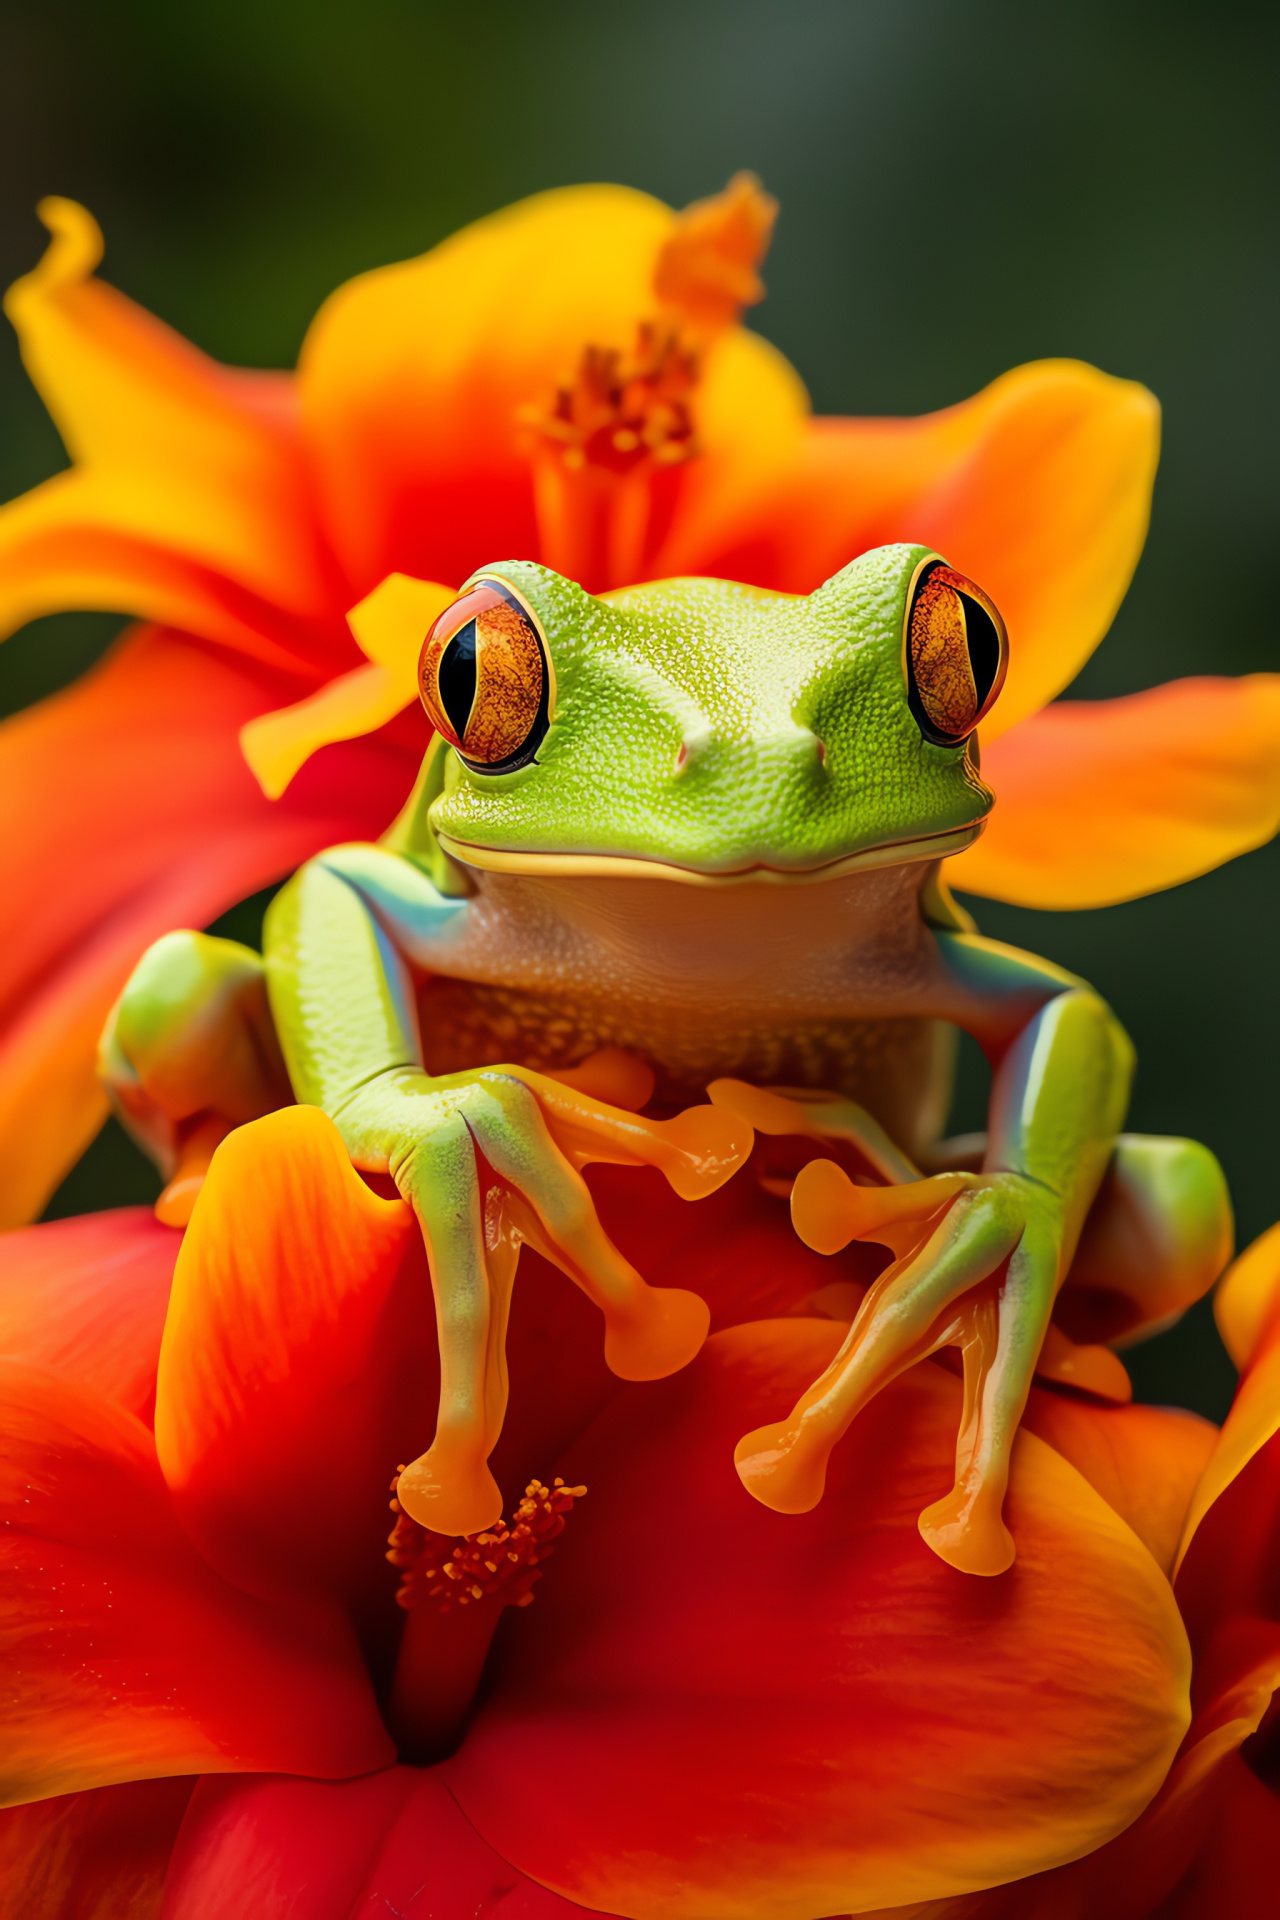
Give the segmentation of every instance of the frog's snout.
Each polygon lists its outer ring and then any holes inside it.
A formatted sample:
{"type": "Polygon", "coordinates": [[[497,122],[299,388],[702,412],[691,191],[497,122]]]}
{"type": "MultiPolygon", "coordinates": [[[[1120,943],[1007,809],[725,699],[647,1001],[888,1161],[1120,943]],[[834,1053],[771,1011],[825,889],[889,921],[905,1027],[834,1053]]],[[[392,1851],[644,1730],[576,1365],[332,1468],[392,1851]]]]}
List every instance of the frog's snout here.
{"type": "Polygon", "coordinates": [[[779,778],[795,771],[803,775],[827,764],[826,742],[812,729],[799,721],[770,729],[753,728],[744,736],[707,726],[685,731],[675,757],[671,773],[675,775],[717,763],[725,764],[744,757],[758,767],[766,768],[779,778]]]}

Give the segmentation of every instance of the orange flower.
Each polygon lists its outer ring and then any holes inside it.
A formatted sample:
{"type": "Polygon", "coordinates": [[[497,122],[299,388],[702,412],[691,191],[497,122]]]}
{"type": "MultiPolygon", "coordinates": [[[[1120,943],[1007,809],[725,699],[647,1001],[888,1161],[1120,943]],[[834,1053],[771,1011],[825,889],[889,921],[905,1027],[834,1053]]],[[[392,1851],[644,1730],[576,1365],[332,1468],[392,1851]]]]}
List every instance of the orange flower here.
{"type": "MultiPolygon", "coordinates": [[[[895,1907],[960,1916],[1148,1915],[1192,1859],[1200,1832],[1176,1795],[1226,1766],[1259,1718],[1276,1654],[1245,1615],[1273,1602],[1243,1582],[1258,1544],[1248,1466],[1202,1520],[1184,1566],[1199,1716],[1170,1775],[1187,1724],[1188,1640],[1169,1581],[1184,1526],[1280,1415],[1275,1370],[1246,1375],[1242,1443],[1193,1417],[1037,1387],[1016,1450],[1010,1498],[1020,1557],[999,1583],[967,1581],[928,1552],[914,1516],[951,1473],[960,1381],[928,1361],[881,1395],[834,1462],[826,1501],[807,1516],[780,1516],[748,1499],[732,1470],[733,1438],[821,1368],[845,1330],[823,1312],[834,1275],[857,1294],[876,1264],[861,1246],[829,1262],[794,1239],[784,1203],[743,1175],[690,1212],[650,1170],[592,1169],[605,1228],[664,1285],[696,1286],[713,1308],[713,1338],[684,1373],[637,1388],[607,1374],[594,1309],[527,1248],[512,1308],[510,1414],[492,1464],[502,1486],[585,1484],[528,1606],[529,1557],[507,1578],[485,1539],[456,1557],[481,1573],[467,1605],[439,1609],[440,1572],[414,1577],[415,1532],[398,1523],[395,1569],[385,1562],[387,1466],[416,1450],[438,1386],[433,1315],[420,1234],[405,1203],[373,1192],[317,1109],[288,1108],[236,1131],[218,1150],[179,1255],[161,1337],[158,1309],[179,1236],[139,1211],[29,1229],[13,1238],[0,1298],[8,1475],[1,1493],[15,1564],[0,1887],[38,1914],[51,1881],[113,1912],[133,1884],[178,1920],[279,1912],[328,1920],[430,1887],[433,1911],[463,1914],[514,1888],[530,1912],[802,1919],[895,1907]],[[140,1781],[202,1773],[184,1820],[185,1785],[147,1793],[140,1781]],[[1089,1904],[1044,1905],[1059,1888],[1084,1890],[1089,1904]]],[[[1280,1322],[1232,1279],[1233,1329],[1280,1322]]]]}
{"type": "Polygon", "coordinates": [[[1188,681],[1124,701],[1041,708],[1070,681],[1107,628],[1142,546],[1156,449],[1156,406],[1145,390],[1065,360],[1016,369],[969,402],[916,421],[813,420],[795,372],[737,317],[756,298],[774,205],[743,175],[722,195],[679,214],[622,187],[585,187],[544,194],[476,224],[420,259],[365,275],[335,293],[312,324],[295,376],[221,368],[92,275],[102,244],[91,217],[66,200],[42,203],[54,244],[7,300],[27,364],[62,432],[74,465],[0,512],[0,617],[5,630],[60,608],[120,609],[143,619],[83,681],[0,730],[0,790],[6,797],[0,880],[9,920],[0,960],[0,1150],[6,1169],[2,1221],[29,1219],[95,1131],[105,1110],[91,1067],[101,1021],[142,949],[165,929],[207,920],[329,842],[377,834],[402,800],[426,738],[407,643],[475,566],[506,556],[536,557],[594,589],[694,571],[806,592],[868,545],[901,538],[929,542],[993,593],[1013,634],[1009,682],[983,738],[1000,802],[990,834],[955,866],[958,885],[1040,905],[1086,905],[1172,884],[1270,836],[1280,812],[1280,679],[1188,681]]]}

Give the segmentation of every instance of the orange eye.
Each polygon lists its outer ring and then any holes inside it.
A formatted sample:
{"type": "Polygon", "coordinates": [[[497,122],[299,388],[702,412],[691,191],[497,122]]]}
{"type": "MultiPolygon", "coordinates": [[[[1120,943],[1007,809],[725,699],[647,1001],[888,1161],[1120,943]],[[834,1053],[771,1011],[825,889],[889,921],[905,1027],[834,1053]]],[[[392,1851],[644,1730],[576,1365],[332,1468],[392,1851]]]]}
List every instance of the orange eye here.
{"type": "Polygon", "coordinates": [[[1003,620],[991,599],[979,587],[938,559],[925,562],[916,573],[908,599],[904,639],[905,665],[910,707],[924,737],[935,745],[954,746],[966,740],[997,699],[1007,670],[1008,644],[1003,620]]]}
{"type": "Polygon", "coordinates": [[[423,645],[418,670],[420,697],[434,726],[475,770],[494,773],[511,771],[530,762],[547,729],[550,709],[551,675],[544,642],[534,616],[503,582],[485,578],[438,616],[423,645]]]}

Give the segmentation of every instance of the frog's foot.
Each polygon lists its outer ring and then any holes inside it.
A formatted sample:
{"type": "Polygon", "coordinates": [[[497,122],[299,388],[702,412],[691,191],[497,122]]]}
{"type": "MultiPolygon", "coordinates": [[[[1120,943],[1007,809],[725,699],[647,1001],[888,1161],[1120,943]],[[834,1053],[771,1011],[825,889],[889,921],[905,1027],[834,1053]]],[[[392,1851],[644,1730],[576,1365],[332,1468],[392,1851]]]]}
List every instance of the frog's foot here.
{"type": "Polygon", "coordinates": [[[1074,1340],[1126,1347],[1166,1329],[1211,1288],[1230,1260],[1233,1247],[1232,1213],[1223,1170],[1209,1149],[1190,1139],[1121,1134],[1086,1221],[1055,1308],[1055,1318],[1074,1340]]]}
{"type": "Polygon", "coordinates": [[[156,1205],[157,1216],[168,1225],[185,1226],[216,1146],[233,1128],[293,1101],[267,1001],[262,960],[253,949],[194,931],[176,931],[161,938],[144,953],[106,1023],[99,1046],[98,1072],[121,1122],[158,1166],[167,1183],[156,1205]]]}
{"type": "MultiPolygon", "coordinates": [[[[1061,1289],[1037,1374],[1111,1397],[1128,1398],[1113,1366],[1108,1387],[1106,1359],[1112,1347],[1123,1349],[1166,1330],[1211,1289],[1232,1257],[1234,1234],[1231,1204],[1222,1168],[1210,1149],[1189,1138],[1120,1134],[1088,1214],[1061,1289]]],[[[987,1149],[986,1132],[940,1141],[928,1151],[927,1171],[980,1168],[987,1149]]]]}
{"type": "Polygon", "coordinates": [[[507,1395],[504,1341],[519,1246],[525,1242],[561,1269],[601,1311],[605,1324],[604,1357],[615,1375],[632,1381],[662,1377],[685,1365],[703,1344],[709,1326],[709,1309],[699,1296],[682,1290],[650,1288],[612,1244],[602,1228],[580,1169],[593,1160],[658,1167],[679,1195],[693,1200],[721,1186],[751,1152],[752,1130],[735,1116],[705,1105],[660,1122],[606,1104],[577,1087],[519,1067],[501,1067],[425,1083],[419,1093],[392,1090],[397,1128],[413,1143],[390,1157],[391,1172],[418,1214],[426,1242],[436,1300],[441,1369],[439,1415],[433,1444],[401,1474],[396,1497],[411,1518],[438,1534],[471,1534],[497,1523],[503,1499],[486,1463],[503,1425],[507,1395]],[[404,1099],[418,1102],[406,1135],[404,1099]]]}
{"type": "Polygon", "coordinates": [[[921,1170],[908,1158],[868,1111],[847,1097],[827,1090],[783,1087],[761,1088],[739,1080],[726,1078],[713,1081],[706,1091],[711,1102],[746,1119],[757,1133],[769,1136],[796,1136],[843,1144],[876,1181],[896,1183],[917,1181],[921,1170]]]}
{"type": "Polygon", "coordinates": [[[871,1398],[907,1368],[946,1345],[961,1349],[964,1385],[953,1488],[919,1517],[920,1532],[935,1553],[961,1571],[994,1576],[1011,1565],[1016,1549],[1001,1515],[1012,1446],[1046,1333],[1057,1283],[1062,1231],[1061,1208],[1050,1191],[1017,1174],[953,1172],[892,1187],[858,1187],[831,1160],[816,1160],[800,1170],[792,1192],[792,1216],[801,1238],[822,1252],[834,1252],[856,1237],[887,1243],[897,1257],[867,1292],[838,1354],[783,1421],[745,1436],[734,1453],[738,1471],[749,1493],[778,1512],[806,1512],[821,1500],[830,1451],[871,1398]]]}

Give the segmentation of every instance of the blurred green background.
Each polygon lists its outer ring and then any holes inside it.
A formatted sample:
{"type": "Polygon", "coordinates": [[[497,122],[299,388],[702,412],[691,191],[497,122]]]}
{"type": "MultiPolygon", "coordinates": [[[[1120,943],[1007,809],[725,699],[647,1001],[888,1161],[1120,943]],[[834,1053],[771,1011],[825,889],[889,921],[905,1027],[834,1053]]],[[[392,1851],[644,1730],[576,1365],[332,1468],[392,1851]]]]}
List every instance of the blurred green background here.
{"type": "MultiPolygon", "coordinates": [[[[1076,355],[1152,386],[1166,408],[1165,450],[1148,550],[1114,630],[1072,691],[1092,698],[1132,691],[1176,675],[1280,667],[1276,580],[1278,11],[1274,7],[1087,0],[1055,8],[1001,0],[659,0],[631,9],[575,0],[439,5],[420,0],[87,0],[6,0],[0,20],[0,266],[5,282],[33,264],[44,242],[31,208],[48,191],[81,198],[106,228],[106,276],[220,358],[288,367],[323,295],[355,271],[421,251],[469,219],[536,189],[589,178],[631,182],[679,206],[753,167],[783,202],[764,303],[751,320],[793,359],[824,412],[916,414],[966,397],[1008,366],[1040,355],[1076,355]]],[[[1093,980],[1117,1008],[1140,1052],[1131,1126],[1204,1138],[1226,1163],[1243,1243],[1280,1214],[1276,1161],[1280,1044],[1276,996],[1280,852],[1274,845],[1178,891],[1105,912],[1049,915],[977,903],[983,930],[1049,955],[1093,980]]],[[[1233,1379],[1206,1307],[1131,1357],[1140,1396],[1223,1413],[1233,1379]]],[[[0,650],[0,711],[12,711],[81,672],[120,625],[109,613],[39,621],[0,650]]],[[[0,341],[0,489],[8,498],[65,463],[8,336],[0,341]]],[[[109,1128],[54,1199],[52,1214],[150,1197],[151,1169],[109,1128]]],[[[983,1089],[967,1057],[955,1118],[975,1124],[983,1089]]],[[[242,938],[260,923],[261,899],[227,917],[242,938]]]]}

